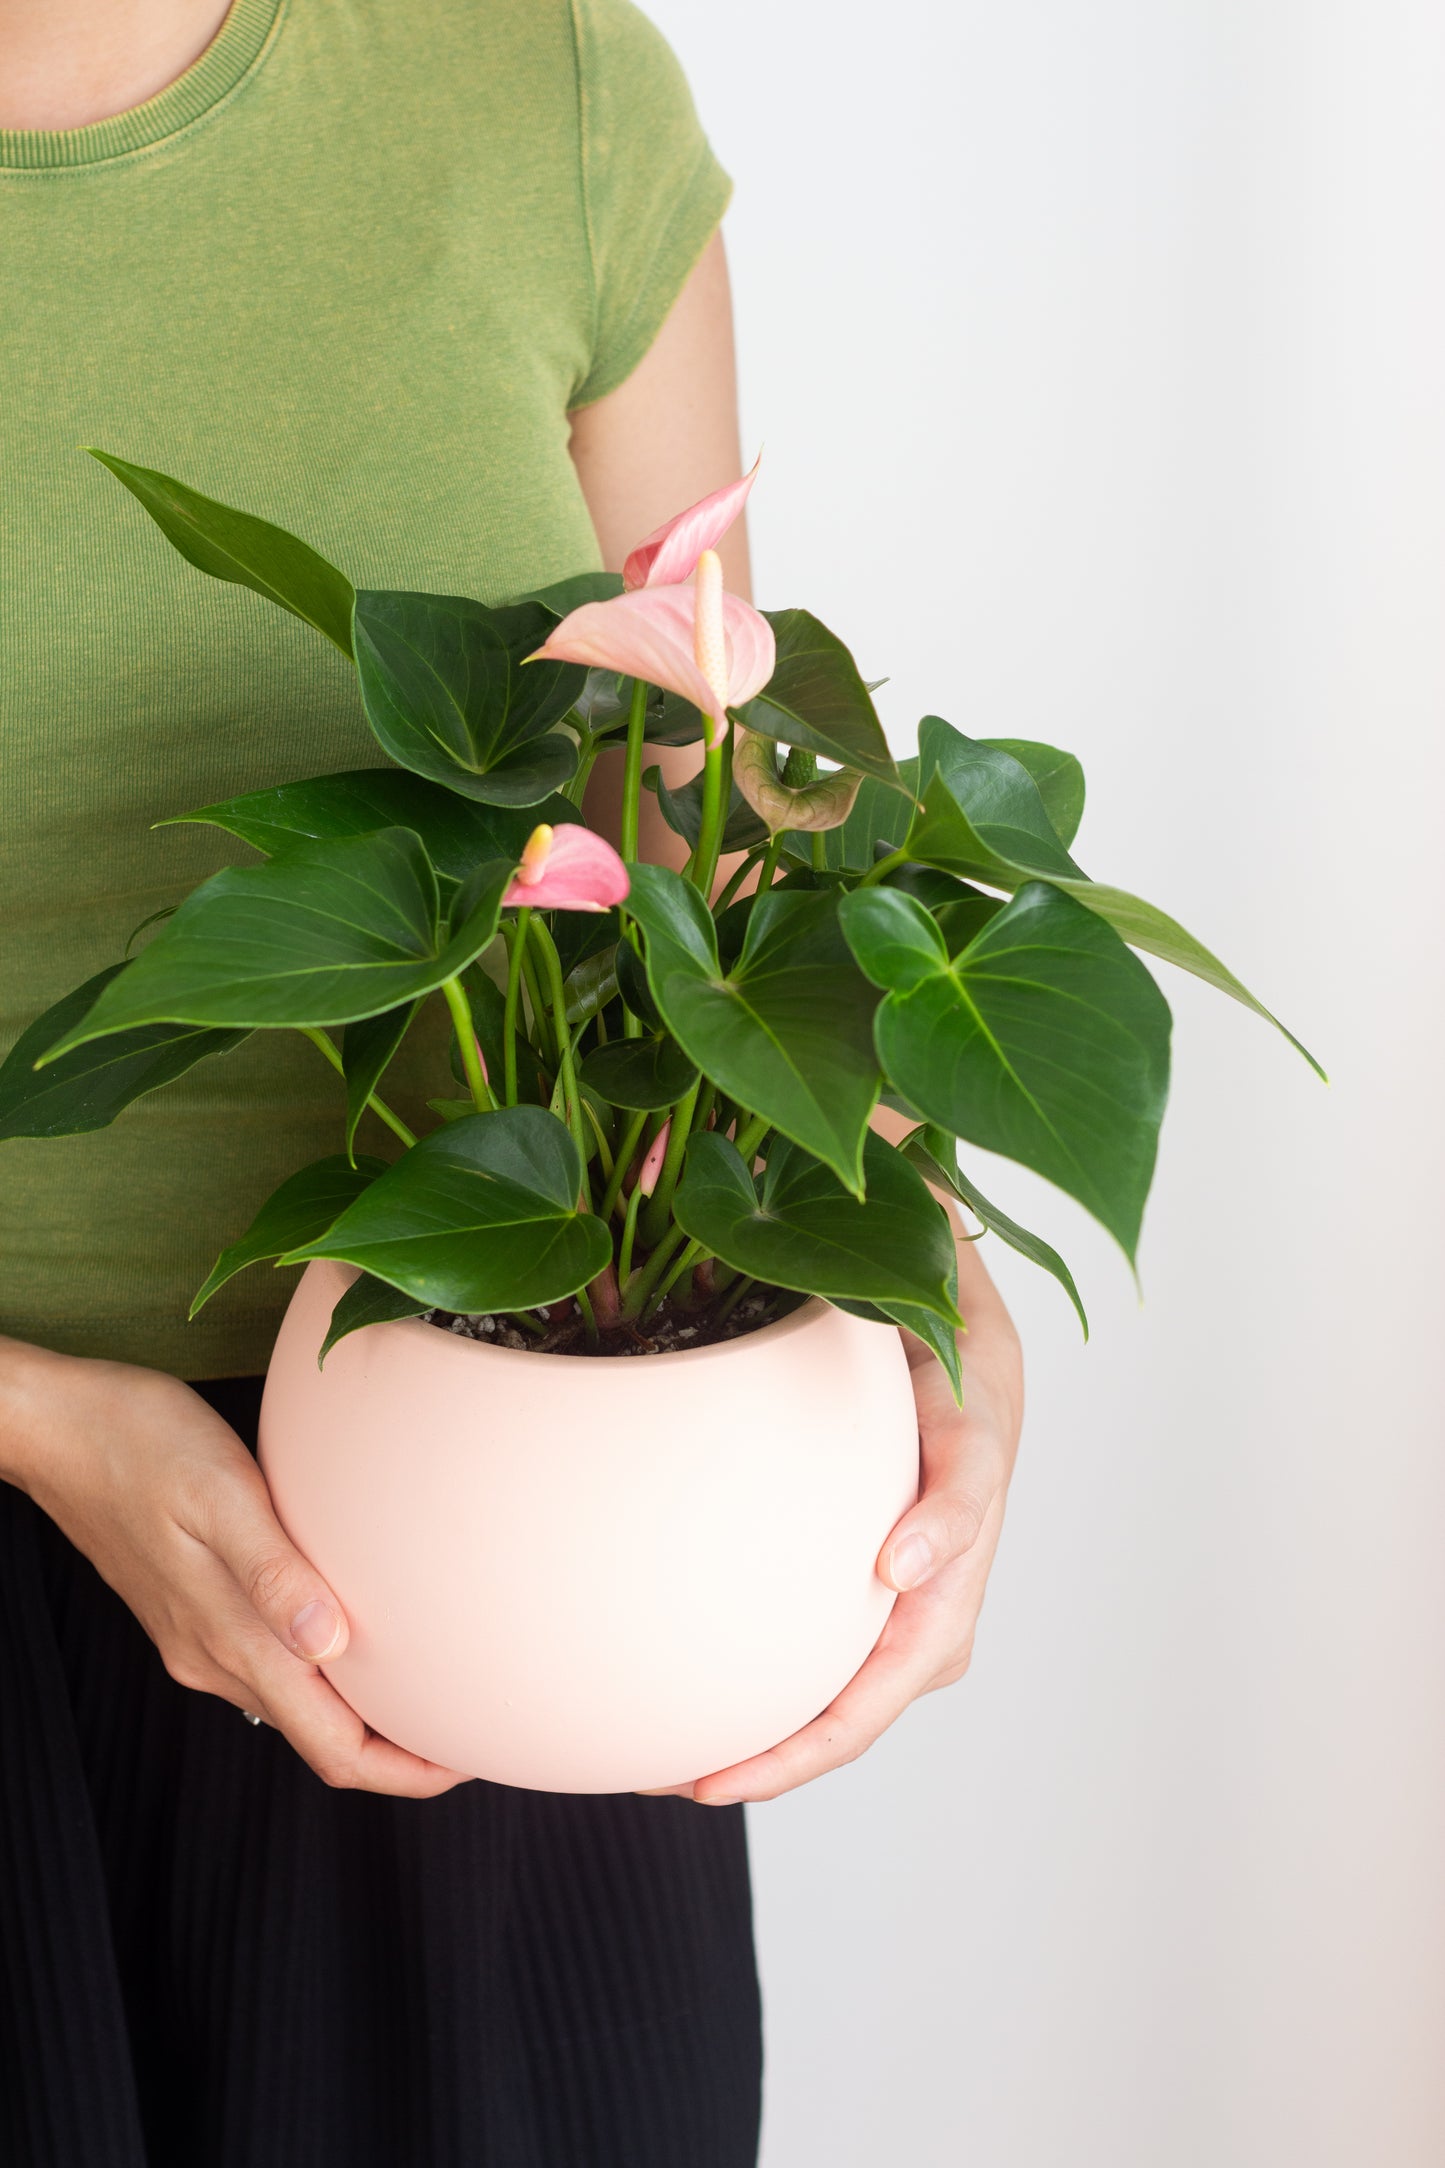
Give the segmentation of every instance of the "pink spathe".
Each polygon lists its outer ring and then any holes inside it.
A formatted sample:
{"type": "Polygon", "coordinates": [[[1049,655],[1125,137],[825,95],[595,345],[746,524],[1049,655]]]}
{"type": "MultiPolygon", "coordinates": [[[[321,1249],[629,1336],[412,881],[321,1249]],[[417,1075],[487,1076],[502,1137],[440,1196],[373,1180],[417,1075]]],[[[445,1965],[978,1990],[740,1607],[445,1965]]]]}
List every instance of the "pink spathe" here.
{"type": "Polygon", "coordinates": [[[765,617],[731,592],[722,597],[726,668],[725,699],[709,681],[695,657],[696,599],[692,584],[647,587],[604,601],[584,604],[560,621],[537,654],[617,672],[676,693],[712,717],[718,729],[725,725],[727,707],[740,707],[764,688],[777,666],[774,634],[765,617]]]}
{"type": "Polygon", "coordinates": [[[578,823],[569,822],[556,828],[540,823],[529,838],[518,873],[503,896],[504,906],[575,910],[600,913],[623,901],[629,892],[629,879],[624,862],[610,843],[578,823]]]}
{"type": "Polygon", "coordinates": [[[626,590],[685,582],[692,574],[701,553],[714,548],[741,515],[759,469],[761,454],[748,473],[663,523],[628,555],[622,572],[626,590]]]}
{"type": "Polygon", "coordinates": [[[350,1620],[349,1647],[325,1673],[371,1728],[428,1759],[508,1785],[569,1793],[650,1789],[693,1780],[766,1749],[817,1715],[867,1657],[895,1600],[874,1571],[879,1547],[918,1492],[917,1420],[899,1335],[813,1300],[775,1325],[723,1346],[637,1358],[550,1356],[477,1344],[417,1320],[371,1326],[340,1342],[319,1371],[315,1355],[351,1270],[326,1261],[308,1266],[283,1324],[268,1377],[261,1422],[260,1460],[286,1531],[332,1586],[350,1620]]]}

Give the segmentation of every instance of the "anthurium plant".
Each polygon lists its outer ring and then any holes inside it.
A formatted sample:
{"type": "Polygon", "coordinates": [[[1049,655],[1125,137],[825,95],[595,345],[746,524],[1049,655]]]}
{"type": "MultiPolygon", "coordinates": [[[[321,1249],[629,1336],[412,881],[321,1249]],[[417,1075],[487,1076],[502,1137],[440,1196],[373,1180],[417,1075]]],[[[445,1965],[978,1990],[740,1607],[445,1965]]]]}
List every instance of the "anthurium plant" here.
{"type": "Polygon", "coordinates": [[[1041,743],[975,738],[931,715],[910,759],[892,756],[869,690],[845,644],[804,608],[761,613],[725,590],[716,545],[741,510],[757,470],[681,514],[634,550],[621,579],[589,572],[506,602],[360,588],[298,538],[155,472],[97,453],[191,564],[287,608],[347,654],[382,762],[167,814],[226,830],[251,856],[199,884],[132,959],[109,965],[31,1024],[0,1069],[0,1138],[88,1131],[256,1030],[301,1031],[337,1073],[337,1151],[287,1179],[215,1263],[195,1307],[244,1267],[330,1258],[357,1268],[325,1345],[376,1321],[422,1315],[501,1321],[541,1349],[622,1352],[724,1335],[812,1295],[926,1339],[958,1382],[956,1246],[941,1196],[1053,1275],[1084,1318],[1073,1278],[1057,1252],[988,1199],[957,1158],[960,1140],[1035,1170],[1086,1206],[1134,1260],[1169,1085],[1170,1011],[1137,951],[1168,961],[1267,1016],[1227,968],[1163,910],[1087,875],[1073,855],[1085,780],[1074,756],[1041,743]],[[418,1136],[386,1100],[387,1071],[426,1003],[450,1011],[454,1081],[429,1103],[434,1125],[418,1136]],[[583,790],[599,753],[620,745],[624,763],[621,852],[583,824],[583,790]],[[644,789],[678,837],[681,871],[638,854],[644,789]],[[694,779],[669,789],[646,749],[698,746],[694,779]],[[356,1127],[369,1107],[396,1140],[390,1160],[356,1152],[356,1127]],[[870,1126],[880,1099],[912,1121],[897,1145],[870,1126]]]}

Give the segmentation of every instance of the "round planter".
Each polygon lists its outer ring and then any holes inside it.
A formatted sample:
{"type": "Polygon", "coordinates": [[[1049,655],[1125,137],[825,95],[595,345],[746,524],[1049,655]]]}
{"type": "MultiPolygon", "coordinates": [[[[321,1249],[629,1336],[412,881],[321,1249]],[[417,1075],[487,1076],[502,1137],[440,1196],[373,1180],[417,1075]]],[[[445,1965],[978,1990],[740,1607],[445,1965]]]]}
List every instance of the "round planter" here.
{"type": "Polygon", "coordinates": [[[714,1347],[626,1359],[544,1355],[475,1343],[417,1320],[374,1325],[342,1341],[319,1370],[316,1355],[350,1270],[313,1262],[294,1294],[268,1371],[259,1454],[282,1524],[331,1585],[348,1614],[350,1645],[326,1674],[372,1729],[430,1760],[508,1785],[565,1792],[613,1792],[685,1783],[774,1745],[824,1708],[874,1646],[894,1599],[874,1570],[887,1531],[917,1495],[918,1443],[906,1361],[897,1334],[813,1300],[763,1331],[714,1347]]]}

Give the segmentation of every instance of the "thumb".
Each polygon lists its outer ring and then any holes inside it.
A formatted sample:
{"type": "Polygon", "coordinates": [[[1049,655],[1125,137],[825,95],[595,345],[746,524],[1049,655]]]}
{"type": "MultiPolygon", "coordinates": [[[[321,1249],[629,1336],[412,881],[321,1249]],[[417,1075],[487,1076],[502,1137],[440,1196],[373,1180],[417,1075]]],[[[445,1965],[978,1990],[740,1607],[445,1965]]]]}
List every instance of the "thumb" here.
{"type": "Polygon", "coordinates": [[[254,1480],[226,1486],[225,1499],[219,1500],[208,1535],[210,1547],[229,1569],[264,1623],[287,1650],[311,1664],[332,1660],[344,1651],[350,1634],[344,1611],[327,1584],[289,1540],[276,1517],[260,1471],[253,1471],[254,1480]]]}

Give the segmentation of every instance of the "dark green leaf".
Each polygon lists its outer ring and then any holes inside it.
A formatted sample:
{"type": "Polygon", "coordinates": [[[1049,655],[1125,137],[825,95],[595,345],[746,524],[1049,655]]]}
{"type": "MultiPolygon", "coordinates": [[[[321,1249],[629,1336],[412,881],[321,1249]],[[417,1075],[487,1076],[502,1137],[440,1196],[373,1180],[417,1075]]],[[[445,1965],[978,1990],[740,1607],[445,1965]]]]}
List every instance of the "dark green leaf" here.
{"type": "Polygon", "coordinates": [[[516,598],[514,606],[531,602],[539,604],[558,621],[586,603],[611,599],[623,592],[622,575],[600,570],[579,573],[516,598]]]}
{"type": "Polygon", "coordinates": [[[392,1322],[416,1316],[434,1306],[409,1295],[363,1273],[347,1290],[333,1308],[329,1328],[318,1355],[318,1368],[336,1344],[351,1333],[373,1323],[392,1322]]]}
{"type": "Polygon", "coordinates": [[[63,1049],[140,1024],[166,1021],[240,1027],[330,1025],[377,1014],[434,989],[478,955],[495,935],[511,865],[492,865],[468,919],[448,938],[440,928],[436,878],[419,840],[408,830],[394,830],[302,846],[259,866],[221,871],[196,889],[156,938],[61,1040],[63,1049]]]}
{"type": "Polygon", "coordinates": [[[574,1032],[590,1021],[616,997],[618,990],[615,966],[615,943],[612,948],[587,957],[568,975],[563,988],[567,1022],[574,1032]]]}
{"type": "Polygon", "coordinates": [[[877,1046],[886,1074],[924,1119],[1030,1167],[1074,1196],[1114,1234],[1132,1262],[1152,1173],[1169,1075],[1169,1010],[1151,976],[1103,920],[1048,883],[1025,886],[950,965],[887,996],[877,1015],[877,1046]]]}
{"type": "Polygon", "coordinates": [[[311,1164],[285,1180],[263,1205],[245,1234],[224,1250],[190,1306],[192,1319],[219,1288],[247,1266],[264,1261],[273,1261],[300,1244],[322,1236],[337,1218],[386,1169],[383,1161],[363,1155],[354,1164],[344,1155],[333,1155],[311,1164]]]}
{"type": "Polygon", "coordinates": [[[816,754],[903,790],[874,705],[848,648],[805,609],[765,613],[777,642],[777,667],[766,689],[736,712],[743,723],[757,734],[816,754]]]}
{"type": "Polygon", "coordinates": [[[581,1081],[610,1105],[633,1111],[658,1111],[676,1104],[698,1079],[698,1069],[673,1040],[661,1035],[641,1039],[615,1040],[590,1052],[581,1067],[581,1081]]]}
{"type": "Polygon", "coordinates": [[[416,999],[394,1009],[348,1023],[342,1032],[341,1052],[346,1092],[345,1145],[349,1155],[353,1150],[355,1133],[369,1100],[398,1049],[421,1003],[416,999]]]}
{"type": "Polygon", "coordinates": [[[865,1144],[866,1198],[851,1195],[828,1167],[794,1145],[774,1144],[759,1188],[733,1143],[705,1131],[689,1139],[683,1175],[675,1196],[675,1215],[684,1231],[729,1265],[762,1281],[833,1299],[907,1305],[934,1313],[957,1327],[955,1243],[946,1217],[917,1172],[883,1139],[870,1131],[865,1144]]]}
{"type": "Polygon", "coordinates": [[[903,1139],[900,1149],[926,1180],[946,1188],[973,1213],[982,1226],[1053,1276],[1065,1290],[1080,1320],[1086,1342],[1089,1336],[1087,1316],[1072,1275],[1066,1263],[1050,1245],[1003,1213],[959,1169],[953,1137],[938,1127],[924,1126],[903,1139]]]}
{"type": "Polygon", "coordinates": [[[249,793],[167,819],[156,826],[197,823],[216,826],[270,855],[304,841],[373,833],[385,827],[407,827],[420,837],[438,873],[459,881],[478,863],[488,860],[517,860],[535,825],[581,821],[581,812],[560,795],[524,809],[483,805],[400,768],[373,768],[322,776],[249,793]]]}
{"type": "Polygon", "coordinates": [[[948,963],[948,949],[932,916],[919,902],[902,891],[876,886],[854,890],[839,901],[839,919],[847,940],[863,972],[875,986],[899,992],[937,975],[948,963]]]}
{"type": "MultiPolygon", "coordinates": [[[[663,815],[669,826],[695,850],[701,825],[703,777],[699,774],[676,790],[669,789],[659,769],[653,766],[644,775],[644,783],[656,796],[663,815]]],[[[769,832],[767,825],[746,801],[734,782],[720,849],[725,853],[746,851],[767,840],[769,832]]]]}
{"type": "Polygon", "coordinates": [[[358,676],[368,720],[383,749],[403,766],[472,798],[495,804],[530,805],[561,787],[576,770],[576,748],[571,739],[551,733],[582,690],[586,673],[578,666],[546,660],[528,663],[554,626],[554,617],[540,602],[493,610],[466,598],[363,589],[357,596],[354,621],[358,676]]]}
{"type": "Polygon", "coordinates": [[[879,1305],[850,1301],[837,1301],[836,1307],[865,1321],[907,1329],[927,1344],[943,1365],[958,1405],[964,1404],[958,1329],[932,1312],[906,1304],[879,1305]]]}
{"type": "Polygon", "coordinates": [[[1085,808],[1086,786],[1082,766],[1073,754],[1040,742],[1009,739],[992,739],[980,741],[1011,756],[1028,771],[1038,790],[1055,833],[1066,849],[1073,843],[1085,808]]]}
{"type": "Polygon", "coordinates": [[[876,997],[853,960],[839,924],[836,899],[830,894],[771,891],[753,903],[741,955],[725,975],[720,964],[713,920],[697,890],[667,869],[640,864],[629,868],[632,884],[628,908],[646,933],[648,982],[665,1025],[697,1066],[726,1093],[835,1168],[848,1187],[861,1194],[863,1141],[880,1082],[871,1036],[876,997]]]}
{"type": "Polygon", "coordinates": [[[204,1057],[229,1051],[247,1035],[243,1030],[196,1029],[176,1024],[149,1025],[71,1051],[38,1071],[35,1062],[76,1026],[107,987],[132,965],[118,964],[99,973],[65,996],[26,1028],[0,1066],[0,1140],[17,1137],[56,1137],[104,1128],[132,1101],[180,1077],[204,1057]]]}
{"type": "Polygon", "coordinates": [[[518,1106],[450,1123],[405,1153],[322,1238],[293,1249],[286,1263],[324,1255],[350,1262],[425,1302],[467,1315],[534,1306],[563,1298],[596,1277],[612,1256],[610,1235],[601,1221],[577,1208],[583,1168],[566,1126],[541,1108],[518,1106]]]}
{"type": "Polygon", "coordinates": [[[627,1008],[646,1026],[654,1030],[660,1030],[662,1021],[652,997],[644,964],[629,939],[618,941],[614,956],[614,967],[621,996],[627,1008]]]}
{"type": "Polygon", "coordinates": [[[265,520],[209,499],[173,478],[90,447],[91,455],[109,469],[136,497],[180,554],[202,571],[221,580],[249,588],[275,602],[326,635],[344,653],[351,656],[352,583],[302,540],[265,520]]]}
{"type": "MultiPolygon", "coordinates": [[[[867,871],[879,857],[901,846],[908,832],[912,809],[908,800],[917,785],[917,756],[898,762],[897,775],[908,795],[865,775],[849,817],[840,827],[823,832],[824,867],[830,870],[867,871]]],[[[808,864],[812,864],[812,835],[793,831],[788,838],[789,847],[808,864]]]]}
{"type": "Polygon", "coordinates": [[[1324,1072],[1309,1050],[1203,945],[1165,913],[1127,892],[1088,880],[1057,839],[1033,776],[1002,747],[968,739],[937,717],[925,719],[920,731],[922,808],[907,842],[911,855],[948,871],[1011,891],[1032,878],[1045,878],[1109,923],[1128,943],[1190,972],[1275,1025],[1323,1078],[1324,1072]]]}

